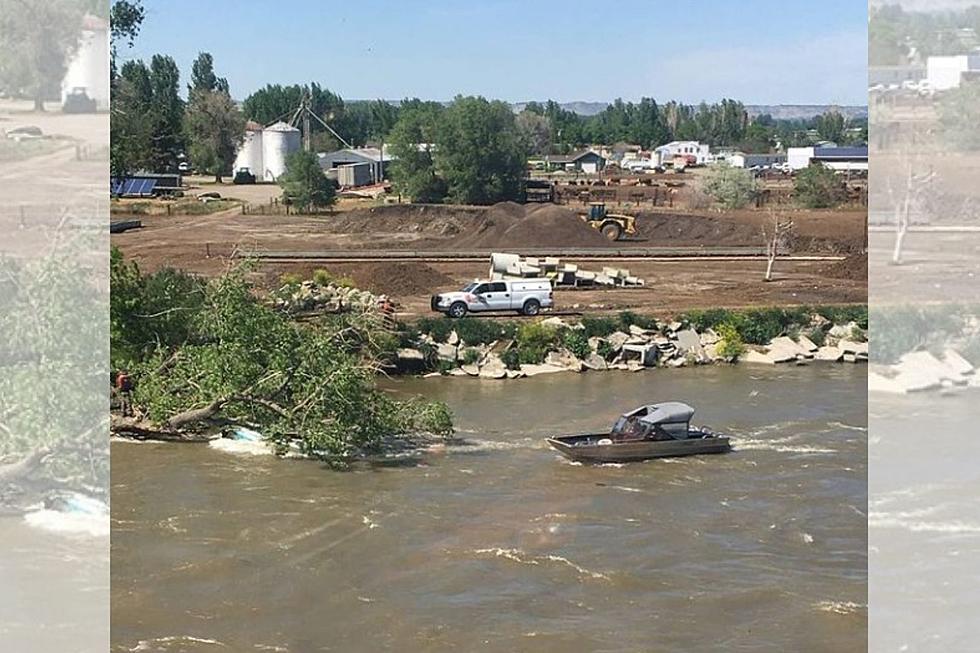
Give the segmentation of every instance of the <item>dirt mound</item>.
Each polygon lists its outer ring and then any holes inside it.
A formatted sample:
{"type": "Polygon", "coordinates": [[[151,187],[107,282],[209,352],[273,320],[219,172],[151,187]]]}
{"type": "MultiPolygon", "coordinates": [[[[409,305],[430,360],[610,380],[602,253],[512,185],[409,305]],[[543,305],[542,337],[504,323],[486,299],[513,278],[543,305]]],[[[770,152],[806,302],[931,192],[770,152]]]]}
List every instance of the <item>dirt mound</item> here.
{"type": "Polygon", "coordinates": [[[821,270],[822,274],[830,278],[853,280],[867,280],[868,276],[868,258],[866,253],[862,253],[849,256],[842,260],[825,267],[821,270]]]}
{"type": "Polygon", "coordinates": [[[523,206],[508,202],[495,205],[488,209],[474,232],[462,236],[454,241],[455,246],[462,248],[487,249],[533,247],[601,247],[610,245],[602,235],[578,218],[575,211],[552,204],[546,204],[523,206]]]}
{"type": "Polygon", "coordinates": [[[324,229],[334,233],[413,233],[431,237],[452,237],[471,229],[481,221],[484,210],[479,208],[435,205],[404,205],[390,205],[342,212],[323,220],[324,229]]]}
{"type": "Polygon", "coordinates": [[[649,246],[746,246],[761,247],[763,243],[760,228],[753,225],[735,221],[696,215],[657,213],[640,213],[637,218],[637,237],[646,241],[649,246]]]}
{"type": "Polygon", "coordinates": [[[352,271],[353,279],[357,287],[369,290],[377,294],[381,293],[396,297],[414,294],[428,294],[438,289],[453,285],[454,281],[451,277],[423,263],[407,262],[393,262],[389,263],[378,263],[362,264],[352,271]]]}

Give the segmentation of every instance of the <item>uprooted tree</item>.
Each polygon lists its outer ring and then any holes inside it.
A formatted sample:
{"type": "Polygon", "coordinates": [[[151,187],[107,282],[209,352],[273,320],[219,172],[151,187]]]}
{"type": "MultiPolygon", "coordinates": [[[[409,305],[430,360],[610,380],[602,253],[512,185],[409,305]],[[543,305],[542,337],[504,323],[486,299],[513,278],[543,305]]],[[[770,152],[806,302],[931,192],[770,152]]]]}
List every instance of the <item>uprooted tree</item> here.
{"type": "Polygon", "coordinates": [[[105,307],[109,300],[98,282],[98,265],[90,264],[97,244],[78,234],[62,233],[52,238],[49,253],[22,259],[0,257],[0,340],[0,512],[32,506],[48,490],[65,489],[108,495],[108,441],[104,399],[106,378],[105,307]]]}
{"type": "MultiPolygon", "coordinates": [[[[224,427],[246,426],[259,431],[282,451],[296,443],[305,454],[322,457],[346,456],[376,449],[390,438],[425,433],[445,436],[452,433],[452,418],[445,405],[418,400],[398,401],[378,388],[375,381],[384,353],[393,347],[393,336],[385,330],[383,316],[371,310],[324,316],[312,323],[300,323],[258,300],[245,278],[245,270],[239,266],[212,280],[172,283],[195,288],[196,297],[188,302],[174,298],[169,307],[159,291],[152,297],[146,290],[161,272],[144,276],[135,265],[115,255],[112,264],[113,343],[114,366],[127,364],[135,385],[133,396],[134,418],[113,418],[113,432],[133,437],[184,440],[205,437],[224,427]]],[[[183,275],[168,271],[172,279],[183,275]]]]}

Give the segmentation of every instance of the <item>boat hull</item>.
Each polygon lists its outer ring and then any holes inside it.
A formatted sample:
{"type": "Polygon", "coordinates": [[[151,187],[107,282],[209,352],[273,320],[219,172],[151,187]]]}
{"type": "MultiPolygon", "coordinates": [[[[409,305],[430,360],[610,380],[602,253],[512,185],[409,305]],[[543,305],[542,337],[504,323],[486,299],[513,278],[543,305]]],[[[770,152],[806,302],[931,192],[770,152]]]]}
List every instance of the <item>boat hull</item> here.
{"type": "Polygon", "coordinates": [[[730,451],[731,447],[729,438],[724,436],[715,436],[703,438],[691,438],[683,440],[651,441],[631,441],[600,445],[589,441],[608,436],[598,435],[586,435],[551,438],[547,439],[548,443],[566,458],[576,462],[602,463],[635,461],[658,458],[706,454],[723,453],[730,451]]]}

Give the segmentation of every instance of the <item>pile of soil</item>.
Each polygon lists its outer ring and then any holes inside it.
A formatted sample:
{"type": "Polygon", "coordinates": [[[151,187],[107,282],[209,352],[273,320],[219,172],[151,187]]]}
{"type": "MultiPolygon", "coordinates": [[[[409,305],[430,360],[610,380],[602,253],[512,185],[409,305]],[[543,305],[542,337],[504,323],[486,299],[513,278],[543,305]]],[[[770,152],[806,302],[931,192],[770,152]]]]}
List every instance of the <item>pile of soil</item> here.
{"type": "Polygon", "coordinates": [[[342,212],[323,220],[324,229],[333,233],[414,233],[432,237],[452,237],[469,230],[481,222],[484,212],[483,208],[435,205],[404,205],[390,205],[342,212]]]}
{"type": "Polygon", "coordinates": [[[831,278],[853,280],[867,280],[868,276],[868,258],[866,253],[849,255],[848,257],[823,268],[821,271],[824,276],[831,278]]]}
{"type": "Polygon", "coordinates": [[[369,290],[377,294],[386,294],[395,297],[417,294],[428,294],[455,284],[453,278],[423,263],[407,262],[397,262],[385,263],[363,263],[352,270],[352,276],[357,287],[369,290]]]}
{"type": "Polygon", "coordinates": [[[497,204],[487,209],[476,229],[454,240],[453,245],[459,248],[492,249],[531,247],[603,247],[611,245],[602,235],[579,218],[574,210],[551,204],[543,204],[522,206],[511,202],[497,204]]]}
{"type": "Polygon", "coordinates": [[[699,246],[707,244],[711,246],[748,246],[761,247],[763,241],[760,228],[753,225],[735,221],[695,215],[650,212],[639,214],[637,218],[637,238],[648,241],[648,246],[699,246]]]}

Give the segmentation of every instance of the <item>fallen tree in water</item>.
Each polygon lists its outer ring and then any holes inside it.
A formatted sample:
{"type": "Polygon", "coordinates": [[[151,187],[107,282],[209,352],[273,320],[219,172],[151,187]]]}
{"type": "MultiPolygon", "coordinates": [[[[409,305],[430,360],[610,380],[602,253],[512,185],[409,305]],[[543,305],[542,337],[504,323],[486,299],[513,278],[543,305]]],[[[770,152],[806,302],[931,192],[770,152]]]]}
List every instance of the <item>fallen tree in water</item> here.
{"type": "Polygon", "coordinates": [[[133,417],[114,416],[111,427],[114,434],[141,439],[189,441],[206,439],[231,428],[246,427],[260,432],[282,452],[294,444],[306,455],[325,457],[345,456],[375,450],[388,438],[424,433],[451,435],[452,418],[446,405],[418,400],[398,401],[375,386],[383,353],[392,349],[393,338],[381,313],[369,308],[321,317],[303,324],[258,299],[245,279],[245,268],[237,267],[207,283],[172,271],[143,276],[135,265],[114,254],[112,266],[112,328],[113,368],[126,370],[135,385],[130,396],[133,417]]]}

